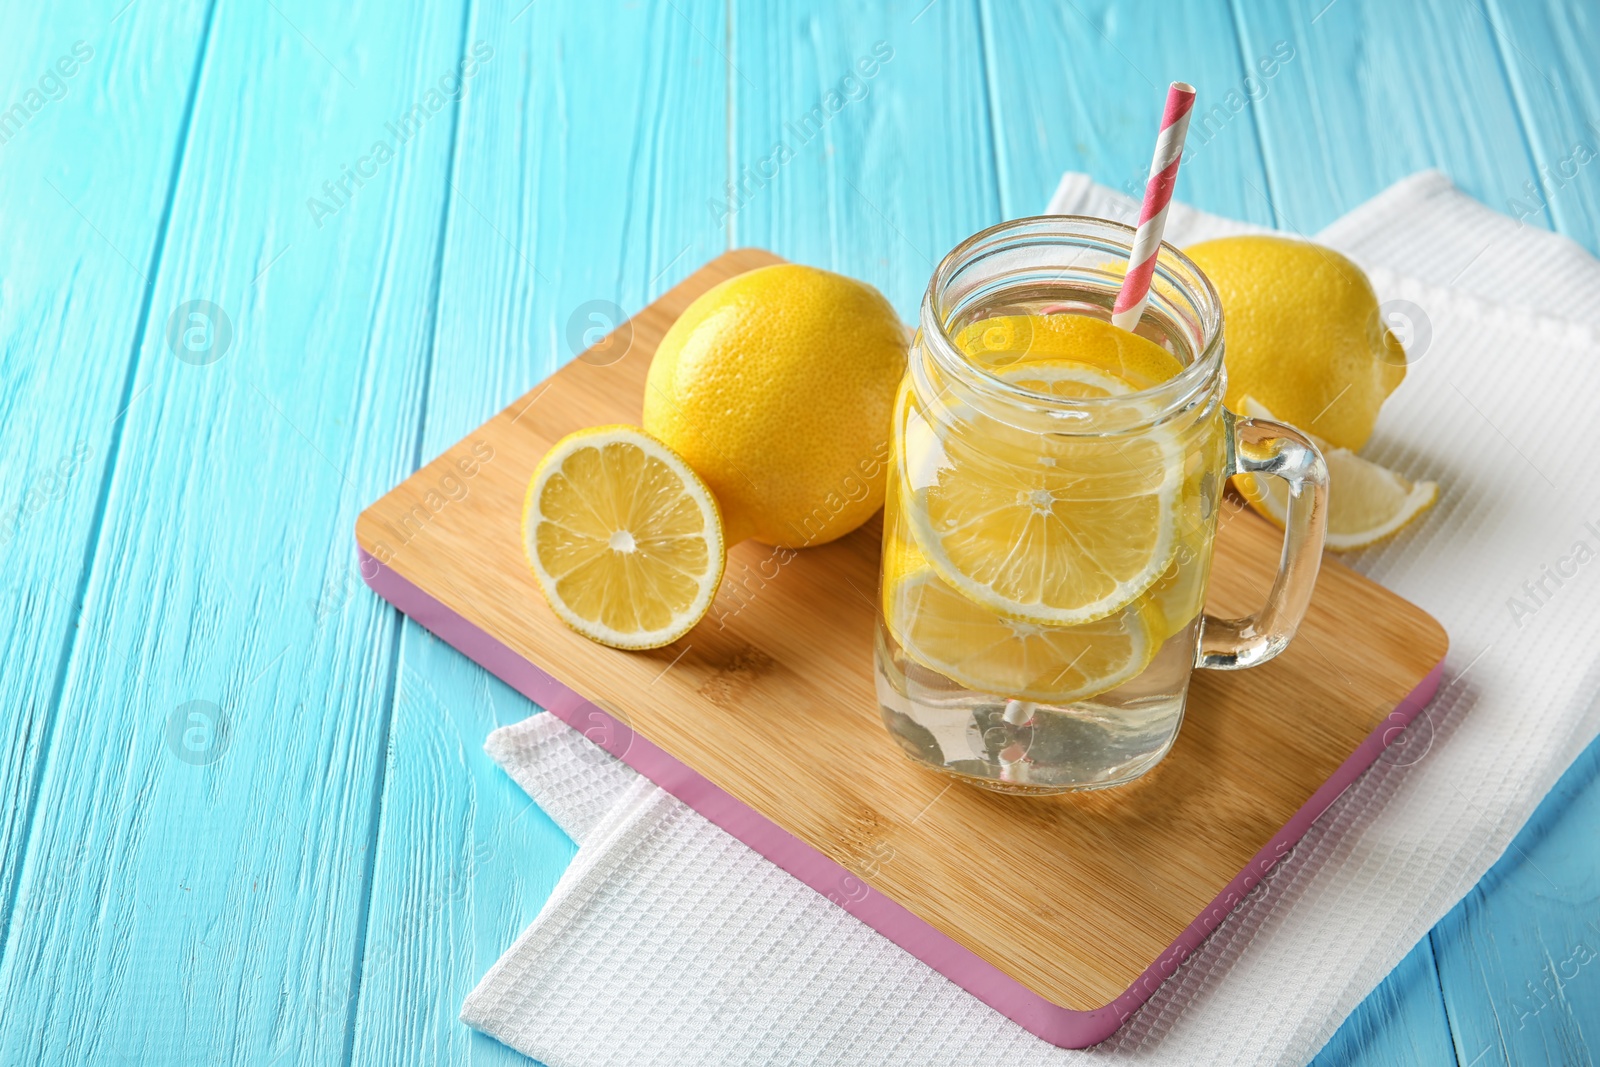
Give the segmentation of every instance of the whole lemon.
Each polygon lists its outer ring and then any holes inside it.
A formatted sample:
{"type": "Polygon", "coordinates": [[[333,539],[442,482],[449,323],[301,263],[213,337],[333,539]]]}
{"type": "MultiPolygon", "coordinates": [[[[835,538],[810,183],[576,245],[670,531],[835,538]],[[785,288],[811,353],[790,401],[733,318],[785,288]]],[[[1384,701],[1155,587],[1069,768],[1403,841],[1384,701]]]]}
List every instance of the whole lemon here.
{"type": "Polygon", "coordinates": [[[1185,251],[1214,283],[1223,306],[1228,407],[1237,412],[1246,396],[1280,418],[1339,447],[1358,451],[1368,440],[1383,402],[1405,377],[1405,351],[1380,320],[1375,292],[1362,270],[1345,256],[1311,242],[1274,236],[1241,236],[1201,242],[1185,251]]]}
{"type": "Polygon", "coordinates": [[[859,527],[883,504],[892,403],[905,368],[908,335],[890,303],[871,286],[833,272],[794,264],[779,264],[750,271],[721,283],[694,301],[663,337],[649,370],[643,413],[644,427],[684,458],[709,485],[721,505],[729,546],[750,537],[772,545],[794,548],[827,543],[859,527]]]}

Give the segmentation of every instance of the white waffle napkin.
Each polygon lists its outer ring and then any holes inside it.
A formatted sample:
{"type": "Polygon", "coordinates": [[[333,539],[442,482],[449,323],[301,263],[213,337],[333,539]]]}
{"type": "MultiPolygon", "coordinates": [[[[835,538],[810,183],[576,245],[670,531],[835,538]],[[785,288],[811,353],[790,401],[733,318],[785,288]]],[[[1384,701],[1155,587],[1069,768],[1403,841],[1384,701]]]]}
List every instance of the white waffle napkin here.
{"type": "MultiPolygon", "coordinates": [[[[1600,263],[1568,240],[1519,224],[1467,198],[1436,172],[1406,179],[1318,235],[1365,266],[1385,301],[1409,301],[1413,364],[1364,454],[1405,473],[1441,483],[1441,500],[1417,527],[1345,561],[1435,614],[1453,639],[1441,693],[1410,733],[1325,815],[1281,866],[1119,1032],[1092,1052],[1097,1063],[1302,1063],[1496,860],[1554,782],[1600,728],[1600,446],[1593,435],[1600,399],[1600,263]]],[[[1063,1064],[1089,1060],[1036,1038],[756,854],[546,713],[491,734],[486,749],[581,846],[543,910],[463,1004],[466,1023],[554,1067],[612,1064],[1063,1064]]],[[[1130,218],[1133,204],[1081,175],[1066,175],[1049,211],[1130,218]]],[[[1174,204],[1167,237],[1179,244],[1243,227],[1174,204]]]]}

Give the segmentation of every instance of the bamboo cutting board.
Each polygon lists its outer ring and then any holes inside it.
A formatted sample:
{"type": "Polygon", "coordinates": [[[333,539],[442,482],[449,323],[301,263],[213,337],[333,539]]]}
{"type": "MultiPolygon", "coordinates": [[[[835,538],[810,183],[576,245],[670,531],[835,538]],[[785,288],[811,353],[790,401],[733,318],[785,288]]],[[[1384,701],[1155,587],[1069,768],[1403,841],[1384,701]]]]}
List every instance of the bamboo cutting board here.
{"type": "MultiPolygon", "coordinates": [[[[781,554],[751,542],[733,548],[719,596],[706,620],[677,644],[648,652],[623,652],[595,645],[567,629],[546,606],[523,559],[519,523],[526,484],[547,447],[570,431],[603,423],[639,423],[646,370],[663,332],[695,297],[726,277],[779,260],[766,252],[742,249],[717,258],[383,497],[356,523],[364,575],[375,590],[477,661],[800,878],[1023,1025],[1057,1044],[1083,1046],[1111,1033],[1297,841],[1311,821],[1395,739],[1436,688],[1447,636],[1427,613],[1331,560],[1325,561],[1311,610],[1289,650],[1267,665],[1240,673],[1196,672],[1180,738],[1158,768],[1129,786],[1087,794],[1028,799],[974,789],[910,763],[881,725],[872,679],[872,639],[878,566],[878,521],[828,546],[781,554]]],[[[1235,617],[1257,609],[1272,581],[1282,535],[1247,509],[1224,510],[1208,610],[1235,617]]]]}

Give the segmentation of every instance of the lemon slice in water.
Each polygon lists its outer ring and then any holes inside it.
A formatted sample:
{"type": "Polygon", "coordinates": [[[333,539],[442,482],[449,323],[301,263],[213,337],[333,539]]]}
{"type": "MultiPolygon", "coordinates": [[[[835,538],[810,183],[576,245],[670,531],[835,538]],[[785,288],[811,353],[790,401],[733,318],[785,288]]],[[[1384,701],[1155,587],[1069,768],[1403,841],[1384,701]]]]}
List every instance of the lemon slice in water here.
{"type": "Polygon", "coordinates": [[[1125,395],[1134,391],[1134,387],[1125,380],[1089,364],[1069,359],[1050,359],[1021,362],[995,369],[994,373],[1009,384],[1048,396],[1083,399],[1125,395]]]}
{"type": "MultiPolygon", "coordinates": [[[[897,417],[905,420],[902,433],[907,519],[928,562],[954,589],[992,611],[1026,621],[1055,626],[1079,624],[1110,615],[1146,591],[1165,572],[1177,542],[1177,515],[1184,465],[1181,449],[1173,434],[1161,430],[1077,436],[1019,432],[977,416],[937,427],[903,398],[897,417]]],[[[1121,395],[1135,391],[1131,384],[1095,367],[1068,361],[1047,361],[1006,367],[999,376],[1034,391],[1064,396],[1121,395]]]]}
{"type": "Polygon", "coordinates": [[[891,635],[912,660],[974,691],[1044,703],[1063,703],[1090,698],[1129,681],[1146,668],[1160,646],[1160,609],[1149,596],[1107,618],[1068,628],[1045,627],[1001,616],[984,608],[957,592],[931,568],[901,521],[899,494],[891,494],[886,506],[882,610],[891,635]]]}
{"type": "Polygon", "coordinates": [[[915,661],[974,691],[1047,703],[1063,703],[1086,699],[1112,689],[1135,677],[1148,665],[1160,643],[1143,601],[1111,616],[1080,626],[1053,628],[1001,617],[980,607],[950,587],[930,568],[922,568],[886,587],[885,605],[890,632],[915,661]]]}
{"type": "Polygon", "coordinates": [[[1089,315],[1001,315],[970,324],[954,340],[975,366],[1028,391],[1071,400],[1126,398],[1114,411],[1080,412],[1082,418],[1051,425],[1049,419],[961,410],[958,417],[931,420],[902,397],[902,462],[908,490],[907,519],[931,567],[956,591],[990,610],[1023,621],[1052,626],[1077,625],[1114,614],[1150,588],[1167,568],[1178,539],[1176,512],[1182,493],[1184,457],[1174,434],[1161,429],[1137,429],[1144,406],[1135,394],[1183,371],[1178,359],[1156,344],[1089,315]]]}

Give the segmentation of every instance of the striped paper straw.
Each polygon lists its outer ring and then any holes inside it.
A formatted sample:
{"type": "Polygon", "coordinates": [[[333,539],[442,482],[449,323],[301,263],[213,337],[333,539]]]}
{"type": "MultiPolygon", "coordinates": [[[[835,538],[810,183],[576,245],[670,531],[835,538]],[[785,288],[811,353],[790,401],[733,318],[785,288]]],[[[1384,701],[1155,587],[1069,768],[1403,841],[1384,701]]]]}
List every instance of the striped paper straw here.
{"type": "Polygon", "coordinates": [[[1130,331],[1138,324],[1147,300],[1196,93],[1193,86],[1175,81],[1170,86],[1128,268],[1113,308],[1112,324],[1130,331]]]}

